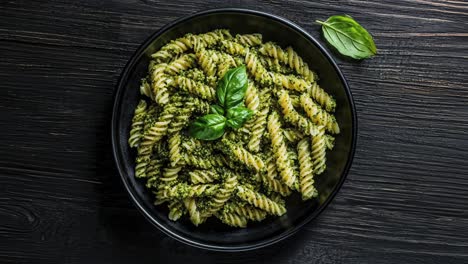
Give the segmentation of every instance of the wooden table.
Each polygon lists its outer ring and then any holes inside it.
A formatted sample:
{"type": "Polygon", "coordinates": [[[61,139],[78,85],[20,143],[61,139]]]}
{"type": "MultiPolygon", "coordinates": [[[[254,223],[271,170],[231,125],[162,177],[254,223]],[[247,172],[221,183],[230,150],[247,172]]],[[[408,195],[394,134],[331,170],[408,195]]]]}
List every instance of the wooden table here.
{"type": "Polygon", "coordinates": [[[160,1],[144,0],[84,1],[46,0],[40,1],[4,0],[0,5],[0,263],[312,263],[468,263],[468,32],[468,3],[462,0],[444,1],[417,0],[397,1],[267,1],[160,1]],[[279,14],[297,23],[316,37],[320,37],[319,26],[312,21],[343,13],[352,15],[373,34],[380,54],[371,60],[352,62],[336,58],[350,84],[358,111],[359,135],[355,159],[347,180],[336,198],[323,214],[290,239],[268,248],[246,253],[215,253],[186,246],[166,236],[148,223],[130,201],[117,174],[112,158],[109,131],[114,88],[125,64],[134,51],[151,33],[177,18],[201,10],[216,7],[243,7],[279,14]]]}

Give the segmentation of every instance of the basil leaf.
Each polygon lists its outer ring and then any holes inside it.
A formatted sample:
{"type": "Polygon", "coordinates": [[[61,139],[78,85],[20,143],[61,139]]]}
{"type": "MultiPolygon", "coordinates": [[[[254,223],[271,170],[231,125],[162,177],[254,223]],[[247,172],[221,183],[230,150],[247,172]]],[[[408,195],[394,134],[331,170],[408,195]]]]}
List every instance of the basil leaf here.
{"type": "Polygon", "coordinates": [[[214,114],[224,115],[224,111],[223,108],[218,105],[214,105],[210,106],[210,112],[214,114]]]}
{"type": "Polygon", "coordinates": [[[207,140],[214,140],[222,136],[224,132],[224,130],[226,123],[226,119],[224,116],[217,114],[209,114],[204,116],[197,119],[190,125],[189,130],[190,135],[198,139],[207,140]]]}
{"type": "Polygon", "coordinates": [[[328,43],[338,50],[341,54],[356,59],[362,59],[374,56],[378,52],[372,37],[366,29],[365,29],[350,16],[346,15],[336,15],[329,18],[324,22],[317,20],[316,22],[322,25],[323,34],[328,43]]]}
{"type": "Polygon", "coordinates": [[[242,106],[238,107],[232,108],[227,111],[227,120],[226,124],[231,127],[235,129],[237,129],[243,126],[245,122],[251,118],[253,114],[253,111],[249,109],[242,106]]]}
{"type": "Polygon", "coordinates": [[[243,100],[247,87],[247,77],[246,68],[244,65],[233,69],[229,70],[218,83],[216,91],[216,95],[219,103],[224,109],[228,109],[239,105],[243,100]]]}

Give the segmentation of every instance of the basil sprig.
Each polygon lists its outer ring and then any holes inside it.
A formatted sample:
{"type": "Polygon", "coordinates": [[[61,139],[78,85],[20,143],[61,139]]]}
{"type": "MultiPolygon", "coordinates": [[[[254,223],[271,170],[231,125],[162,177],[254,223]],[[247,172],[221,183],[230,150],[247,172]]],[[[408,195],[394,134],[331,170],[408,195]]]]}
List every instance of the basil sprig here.
{"type": "Polygon", "coordinates": [[[346,15],[336,15],[328,18],[325,22],[317,20],[316,22],[322,25],[323,34],[328,43],[334,47],[340,54],[356,59],[363,59],[371,57],[377,53],[377,49],[372,37],[366,29],[365,29],[350,16],[346,15]]]}
{"type": "Polygon", "coordinates": [[[243,105],[243,101],[247,88],[247,75],[245,66],[241,66],[236,68],[229,70],[218,83],[216,91],[217,105],[212,105],[210,109],[211,113],[199,118],[192,122],[189,128],[190,135],[196,138],[204,140],[214,140],[220,138],[224,133],[226,126],[236,129],[242,127],[244,123],[252,117],[253,111],[247,108],[243,105]]]}
{"type": "Polygon", "coordinates": [[[218,138],[222,136],[224,132],[224,129],[226,125],[226,119],[223,115],[215,114],[209,114],[199,118],[192,123],[189,129],[189,133],[193,136],[200,139],[207,140],[213,140],[218,138]]]}
{"type": "Polygon", "coordinates": [[[233,129],[238,129],[243,126],[243,125],[247,120],[251,118],[253,114],[252,110],[249,109],[242,106],[239,106],[234,108],[228,109],[227,114],[227,119],[226,124],[230,127],[235,128],[233,129]]]}
{"type": "Polygon", "coordinates": [[[244,65],[239,67],[235,68],[228,71],[219,82],[217,86],[216,95],[219,105],[226,110],[237,106],[242,103],[247,87],[247,78],[246,69],[244,65]]]}

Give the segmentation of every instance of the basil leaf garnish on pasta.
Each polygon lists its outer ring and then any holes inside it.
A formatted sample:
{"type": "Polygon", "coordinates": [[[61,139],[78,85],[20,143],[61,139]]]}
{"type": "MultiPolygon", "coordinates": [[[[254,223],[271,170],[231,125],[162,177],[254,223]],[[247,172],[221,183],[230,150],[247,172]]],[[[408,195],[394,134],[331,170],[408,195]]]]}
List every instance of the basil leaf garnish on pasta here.
{"type": "Polygon", "coordinates": [[[226,110],[233,107],[237,106],[243,102],[244,97],[247,87],[247,75],[245,66],[240,66],[226,72],[226,73],[223,77],[219,82],[217,87],[216,94],[219,104],[226,110]]]}
{"type": "Polygon", "coordinates": [[[218,105],[211,105],[210,108],[210,112],[214,114],[224,115],[224,111],[222,107],[218,105]]]}
{"type": "Polygon", "coordinates": [[[189,129],[189,134],[198,139],[207,140],[214,140],[220,138],[224,134],[224,130],[226,123],[226,119],[224,116],[217,114],[209,114],[195,120],[191,125],[189,129]]]}
{"type": "Polygon", "coordinates": [[[252,117],[253,111],[244,107],[243,101],[248,85],[247,75],[245,66],[241,66],[228,70],[221,79],[217,85],[216,96],[219,104],[210,106],[210,110],[211,114],[206,115],[193,122],[190,127],[189,132],[193,137],[204,140],[215,140],[223,135],[226,125],[235,129],[242,127],[246,121],[252,117]]]}
{"type": "Polygon", "coordinates": [[[245,122],[251,118],[253,114],[253,111],[245,107],[241,106],[233,108],[230,108],[227,112],[227,120],[226,124],[230,127],[235,128],[233,129],[238,129],[243,126],[245,122]]]}

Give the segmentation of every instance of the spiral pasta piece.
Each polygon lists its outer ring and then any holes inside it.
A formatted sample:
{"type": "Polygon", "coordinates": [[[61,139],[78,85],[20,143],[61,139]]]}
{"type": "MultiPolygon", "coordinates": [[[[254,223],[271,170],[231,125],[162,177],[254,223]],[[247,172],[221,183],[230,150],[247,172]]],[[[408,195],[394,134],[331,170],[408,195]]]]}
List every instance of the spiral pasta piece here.
{"type": "Polygon", "coordinates": [[[257,46],[261,44],[262,42],[262,35],[260,34],[247,34],[239,35],[240,34],[236,35],[236,41],[242,45],[247,46],[257,46]]]}
{"type": "Polygon", "coordinates": [[[133,115],[132,121],[129,139],[128,142],[130,147],[137,147],[143,134],[144,124],[144,119],[146,115],[147,104],[145,100],[140,100],[134,112],[134,117],[133,115]]]}
{"type": "Polygon", "coordinates": [[[266,42],[260,47],[259,52],[260,53],[277,59],[281,62],[287,64],[288,64],[288,54],[282,48],[275,44],[271,42],[266,42]]]}
{"type": "Polygon", "coordinates": [[[283,130],[283,134],[286,140],[287,140],[291,143],[296,143],[301,140],[304,136],[302,133],[295,129],[288,128],[283,130]]]}
{"type": "Polygon", "coordinates": [[[158,62],[164,62],[168,61],[174,57],[175,55],[180,54],[186,51],[191,48],[192,48],[193,45],[192,40],[192,34],[188,34],[183,37],[172,41],[165,45],[157,52],[152,54],[151,57],[157,61],[158,62]]]}
{"type": "Polygon", "coordinates": [[[144,155],[138,155],[135,161],[135,177],[139,178],[143,178],[146,177],[146,173],[147,167],[150,161],[150,155],[148,154],[144,155]]]}
{"type": "Polygon", "coordinates": [[[248,85],[245,95],[245,99],[244,99],[246,107],[253,111],[256,111],[258,108],[260,104],[260,99],[258,94],[258,90],[255,86],[253,82],[249,82],[248,85]]]}
{"type": "Polygon", "coordinates": [[[196,63],[196,58],[195,54],[185,54],[169,63],[168,64],[165,70],[166,73],[170,75],[176,75],[182,71],[194,67],[196,63]]]}
{"type": "Polygon", "coordinates": [[[312,164],[310,145],[309,139],[305,138],[298,143],[297,148],[298,155],[299,159],[300,169],[300,189],[302,196],[303,200],[311,199],[313,197],[317,197],[318,193],[314,185],[313,162],[312,164]]]}
{"type": "Polygon", "coordinates": [[[264,195],[260,193],[254,191],[244,186],[239,185],[237,188],[237,196],[241,199],[252,205],[265,211],[270,214],[279,216],[283,215],[286,211],[285,207],[273,201],[264,195]]]}
{"type": "Polygon", "coordinates": [[[282,182],[279,180],[272,178],[269,177],[268,174],[262,174],[262,181],[267,190],[275,192],[280,194],[283,196],[289,196],[291,193],[291,189],[282,182]]]}
{"type": "Polygon", "coordinates": [[[262,175],[262,180],[265,187],[269,190],[280,194],[283,196],[287,196],[291,194],[291,191],[288,186],[287,186],[281,181],[277,180],[278,174],[275,158],[273,154],[269,154],[269,157],[266,159],[267,173],[262,175]]]}
{"type": "Polygon", "coordinates": [[[177,180],[180,170],[181,172],[182,166],[175,166],[173,167],[168,167],[164,168],[161,176],[160,179],[164,184],[168,184],[175,183],[176,179],[177,180]]]}
{"type": "Polygon", "coordinates": [[[326,168],[326,153],[327,145],[326,147],[325,129],[324,127],[320,127],[319,131],[316,135],[312,137],[312,159],[314,168],[314,174],[318,175],[322,173],[326,168]]]}
{"type": "MultiPolygon", "coordinates": [[[[168,65],[167,63],[162,63],[154,65],[153,65],[149,71],[149,78],[151,82],[152,83],[154,84],[161,80],[166,74],[165,72],[168,65]]],[[[150,97],[152,96],[146,95],[150,97]]]]}
{"type": "Polygon", "coordinates": [[[295,174],[288,156],[286,144],[284,140],[284,137],[282,132],[281,125],[277,112],[273,111],[268,118],[268,122],[267,127],[270,135],[274,156],[275,154],[277,168],[283,181],[288,187],[292,187],[296,179],[295,174]]]}
{"type": "Polygon", "coordinates": [[[202,223],[206,220],[206,217],[203,217],[197,207],[196,201],[195,198],[187,198],[183,200],[184,202],[184,204],[189,214],[191,222],[196,226],[197,226],[202,223]]]}
{"type": "Polygon", "coordinates": [[[169,126],[167,132],[170,133],[175,133],[181,131],[184,127],[188,125],[189,120],[195,108],[195,105],[190,102],[186,103],[185,103],[184,107],[180,109],[176,112],[175,111],[174,116],[169,126]]]}
{"type": "Polygon", "coordinates": [[[252,206],[242,204],[234,203],[231,202],[225,206],[227,210],[225,210],[225,211],[234,213],[240,216],[242,216],[248,219],[248,220],[257,221],[261,221],[266,218],[267,214],[268,213],[260,209],[256,208],[252,206]]]}
{"type": "Polygon", "coordinates": [[[225,177],[226,177],[223,183],[216,193],[209,202],[205,212],[202,214],[206,217],[210,216],[215,213],[218,212],[231,197],[236,189],[238,182],[237,175],[230,173],[226,173],[225,177]]]}
{"type": "Polygon", "coordinates": [[[290,47],[289,47],[284,50],[277,45],[271,42],[266,42],[268,43],[263,44],[259,51],[262,54],[277,59],[282,63],[286,64],[294,70],[298,74],[302,76],[306,80],[311,83],[314,83],[317,79],[317,74],[310,69],[307,63],[305,63],[301,57],[290,47]]]}
{"type": "Polygon", "coordinates": [[[153,66],[151,70],[151,90],[144,93],[160,105],[164,105],[169,101],[169,97],[168,86],[170,86],[173,80],[168,76],[165,72],[167,68],[167,63],[164,63],[153,66]]]}
{"type": "Polygon", "coordinates": [[[215,216],[219,219],[225,224],[230,226],[235,227],[245,228],[247,225],[247,218],[236,213],[230,213],[223,211],[224,212],[216,213],[215,216]]]}
{"type": "Polygon", "coordinates": [[[195,36],[196,40],[194,41],[198,42],[195,48],[196,49],[204,48],[208,48],[213,46],[226,39],[228,39],[232,38],[232,37],[229,31],[224,29],[219,29],[221,30],[216,30],[195,36]]]}
{"type": "Polygon", "coordinates": [[[225,41],[221,41],[221,49],[229,54],[236,56],[245,56],[248,50],[245,46],[236,42],[229,40],[223,40],[225,41]]]}
{"type": "Polygon", "coordinates": [[[278,59],[261,55],[263,56],[259,56],[259,59],[260,61],[268,71],[284,74],[288,75],[292,73],[292,70],[285,65],[281,63],[278,59]]]}
{"type": "Polygon", "coordinates": [[[187,102],[187,106],[189,107],[193,106],[193,110],[195,113],[202,114],[206,114],[210,112],[210,103],[204,100],[197,98],[193,97],[192,99],[187,102]]]}
{"type": "Polygon", "coordinates": [[[206,100],[210,101],[214,101],[215,99],[215,92],[214,88],[211,87],[200,82],[197,82],[191,79],[181,76],[177,76],[175,80],[179,88],[180,89],[191,94],[206,100]]]}
{"type": "Polygon", "coordinates": [[[190,154],[194,152],[197,148],[198,149],[202,147],[200,140],[194,138],[188,137],[190,138],[184,138],[184,139],[181,144],[185,152],[190,154]]]}
{"type": "Polygon", "coordinates": [[[237,161],[243,164],[250,169],[258,172],[264,170],[264,163],[261,158],[249,152],[242,147],[226,139],[221,140],[222,144],[221,150],[227,155],[233,158],[237,161]]]}
{"type": "Polygon", "coordinates": [[[214,86],[215,83],[217,79],[216,72],[217,71],[216,62],[213,58],[213,53],[205,49],[200,49],[200,50],[196,52],[196,56],[198,63],[206,75],[206,79],[208,83],[210,86],[214,86]]]}
{"type": "Polygon", "coordinates": [[[299,78],[293,75],[285,75],[278,73],[273,73],[270,73],[273,83],[274,83],[287,89],[295,91],[302,92],[306,91],[309,86],[309,85],[306,81],[299,78]]]}
{"type": "Polygon", "coordinates": [[[317,83],[313,83],[309,88],[308,86],[308,91],[311,97],[323,107],[326,111],[330,112],[334,112],[336,107],[336,102],[334,98],[323,90],[317,83]]]}
{"type": "Polygon", "coordinates": [[[270,74],[260,62],[257,56],[254,52],[250,51],[249,50],[246,54],[245,59],[246,66],[251,75],[254,77],[255,81],[256,81],[262,85],[267,86],[272,84],[273,82],[272,77],[270,74]]]}
{"type": "Polygon", "coordinates": [[[300,96],[300,102],[302,107],[306,113],[313,122],[318,125],[325,126],[328,132],[335,134],[339,134],[340,130],[339,126],[334,116],[324,110],[317,104],[305,93],[300,96]]]}
{"type": "Polygon", "coordinates": [[[318,131],[317,126],[301,115],[295,110],[293,106],[290,98],[288,92],[284,90],[280,90],[278,93],[278,102],[281,108],[285,120],[295,126],[298,127],[296,128],[306,135],[315,135],[318,131]]]}
{"type": "Polygon", "coordinates": [[[313,83],[313,82],[317,81],[317,77],[316,73],[309,69],[309,68],[308,64],[304,62],[302,58],[294,51],[292,47],[288,47],[286,50],[288,61],[289,66],[294,69],[296,73],[302,76],[308,81],[313,83]]]}
{"type": "Polygon", "coordinates": [[[181,202],[177,200],[172,200],[174,201],[170,202],[168,206],[169,210],[168,218],[173,221],[177,221],[179,219],[185,214],[186,210],[182,202],[181,202]]]}
{"type": "Polygon", "coordinates": [[[173,186],[165,185],[161,186],[156,194],[157,198],[164,199],[184,199],[190,197],[198,197],[211,196],[218,190],[220,186],[216,184],[207,184],[191,185],[182,182],[173,186]]]}
{"type": "Polygon", "coordinates": [[[194,184],[206,183],[210,183],[215,181],[219,179],[220,177],[219,173],[213,170],[194,170],[189,172],[191,182],[194,184]]]}
{"type": "Polygon", "coordinates": [[[181,158],[181,135],[178,133],[174,133],[169,136],[168,142],[169,148],[169,158],[171,166],[174,167],[180,162],[181,158]]]}
{"type": "Polygon", "coordinates": [[[148,97],[153,98],[151,87],[151,86],[148,82],[147,78],[143,78],[141,81],[140,88],[140,94],[145,95],[148,97]]]}
{"type": "Polygon", "coordinates": [[[261,141],[264,133],[266,129],[267,117],[270,109],[266,107],[259,111],[253,120],[253,124],[251,130],[251,134],[250,139],[248,143],[248,149],[253,152],[259,152],[260,150],[261,141]]]}
{"type": "Polygon", "coordinates": [[[151,159],[148,164],[146,168],[146,175],[147,179],[146,186],[148,188],[157,188],[159,179],[162,173],[161,170],[164,164],[163,160],[159,159],[151,159]]]}
{"type": "Polygon", "coordinates": [[[143,139],[140,143],[139,149],[138,150],[140,154],[144,154],[151,153],[152,147],[156,143],[163,138],[161,137],[166,136],[169,125],[173,119],[174,115],[180,106],[182,105],[181,102],[175,102],[165,106],[164,109],[156,122],[153,123],[149,129],[145,131],[143,139]]]}

